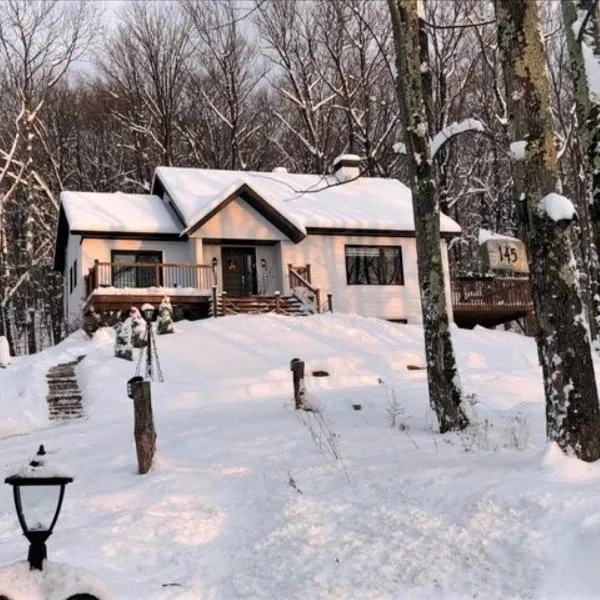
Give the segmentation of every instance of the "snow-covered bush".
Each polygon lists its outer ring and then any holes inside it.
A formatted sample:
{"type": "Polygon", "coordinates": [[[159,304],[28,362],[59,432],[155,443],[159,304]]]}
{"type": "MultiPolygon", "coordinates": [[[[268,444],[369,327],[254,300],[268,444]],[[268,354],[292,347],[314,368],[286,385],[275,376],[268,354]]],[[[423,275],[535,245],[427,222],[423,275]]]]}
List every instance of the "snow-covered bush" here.
{"type": "Polygon", "coordinates": [[[115,357],[131,361],[133,360],[132,331],[132,318],[127,318],[117,326],[116,336],[114,350],[115,357]]]}
{"type": "Polygon", "coordinates": [[[132,339],[133,348],[144,348],[147,344],[147,324],[137,308],[132,306],[130,312],[132,339]]]}
{"type": "Polygon", "coordinates": [[[0,336],[0,368],[4,368],[11,364],[11,360],[8,341],[5,336],[0,336]]]}
{"type": "Polygon", "coordinates": [[[173,309],[169,297],[164,297],[159,307],[157,326],[157,333],[160,335],[174,333],[173,316],[173,309]]]}
{"type": "Polygon", "coordinates": [[[93,308],[89,308],[84,313],[81,326],[85,333],[90,337],[100,328],[101,324],[101,320],[100,316],[95,312],[93,308]]]}

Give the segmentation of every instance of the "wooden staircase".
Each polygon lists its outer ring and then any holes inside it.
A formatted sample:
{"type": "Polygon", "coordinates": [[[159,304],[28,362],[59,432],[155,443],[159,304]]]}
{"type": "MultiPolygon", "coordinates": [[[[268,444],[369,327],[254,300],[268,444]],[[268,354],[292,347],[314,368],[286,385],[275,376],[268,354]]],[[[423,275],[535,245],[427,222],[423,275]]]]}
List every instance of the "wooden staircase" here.
{"type": "Polygon", "coordinates": [[[257,296],[233,297],[225,294],[217,296],[217,316],[223,316],[239,314],[260,314],[273,313],[292,316],[305,316],[311,313],[303,302],[295,296],[257,296]]]}
{"type": "Polygon", "coordinates": [[[59,364],[54,366],[49,369],[46,375],[49,392],[47,398],[50,420],[58,420],[65,421],[79,419],[84,416],[82,401],[82,394],[78,384],[75,372],[75,367],[85,356],[80,356],[74,361],[59,364]]]}

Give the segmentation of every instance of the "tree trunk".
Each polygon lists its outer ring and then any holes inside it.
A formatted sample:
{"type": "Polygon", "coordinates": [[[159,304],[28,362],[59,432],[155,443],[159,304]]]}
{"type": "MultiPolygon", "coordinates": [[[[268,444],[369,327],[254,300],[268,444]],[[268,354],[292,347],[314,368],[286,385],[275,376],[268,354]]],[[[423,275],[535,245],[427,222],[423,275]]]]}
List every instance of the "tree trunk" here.
{"type": "Polygon", "coordinates": [[[579,227],[581,231],[581,252],[585,273],[582,283],[585,303],[588,308],[591,335],[593,340],[598,339],[598,319],[600,312],[599,280],[600,276],[597,249],[600,242],[600,224],[597,219],[591,219],[594,203],[594,188],[599,194],[600,173],[596,174],[597,181],[594,182],[594,170],[592,165],[600,163],[600,153],[597,143],[592,143],[595,120],[592,118],[591,109],[594,104],[590,96],[581,44],[577,41],[573,27],[577,19],[577,11],[573,0],[562,0],[561,3],[567,46],[569,53],[577,122],[577,132],[573,152],[579,171],[576,183],[578,191],[577,202],[579,217],[579,227]]]}
{"type": "Polygon", "coordinates": [[[396,55],[397,73],[397,93],[405,128],[409,170],[409,184],[412,189],[419,275],[430,403],[437,416],[441,433],[464,428],[469,423],[461,407],[462,394],[449,327],[440,241],[440,216],[439,197],[429,140],[429,128],[423,91],[419,23],[417,0],[387,0],[391,15],[396,55]]]}
{"type": "Polygon", "coordinates": [[[561,229],[540,210],[542,197],[555,190],[556,157],[543,46],[540,35],[537,3],[518,0],[495,0],[499,40],[506,86],[506,93],[513,141],[527,141],[524,160],[513,161],[514,195],[522,201],[521,228],[528,250],[535,308],[539,329],[537,340],[543,369],[548,439],[557,442],[562,449],[586,461],[600,459],[600,411],[590,345],[573,255],[568,231],[561,229]]]}

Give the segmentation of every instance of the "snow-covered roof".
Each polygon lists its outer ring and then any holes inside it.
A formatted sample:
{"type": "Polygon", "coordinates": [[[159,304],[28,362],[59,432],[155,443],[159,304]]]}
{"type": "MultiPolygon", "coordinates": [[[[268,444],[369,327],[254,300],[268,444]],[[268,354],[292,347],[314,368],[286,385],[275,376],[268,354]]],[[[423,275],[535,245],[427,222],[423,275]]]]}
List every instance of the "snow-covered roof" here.
{"type": "MultiPolygon", "coordinates": [[[[245,185],[252,189],[277,212],[300,229],[313,228],[414,231],[414,222],[410,189],[396,179],[363,177],[342,184],[333,176],[294,174],[279,172],[254,172],[165,167],[157,167],[156,175],[177,207],[188,229],[208,215],[226,198],[238,188],[245,185]]],[[[460,233],[459,224],[441,214],[441,233],[460,233]]]]}
{"type": "Polygon", "coordinates": [[[160,197],[147,194],[105,193],[76,192],[66,191],[61,193],[60,198],[71,231],[104,232],[120,232],[154,234],[180,234],[181,226],[171,214],[160,197]]]}

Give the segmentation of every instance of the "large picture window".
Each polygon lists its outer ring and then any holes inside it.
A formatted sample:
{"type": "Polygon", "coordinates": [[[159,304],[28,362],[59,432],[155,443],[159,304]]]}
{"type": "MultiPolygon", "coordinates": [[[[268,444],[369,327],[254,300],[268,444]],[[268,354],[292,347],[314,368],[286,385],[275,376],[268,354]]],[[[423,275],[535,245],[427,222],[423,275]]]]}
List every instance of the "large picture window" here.
{"type": "Polygon", "coordinates": [[[162,263],[162,252],[158,251],[112,251],[111,256],[113,265],[112,272],[112,286],[120,288],[128,287],[137,288],[142,288],[160,286],[162,285],[162,269],[153,265],[158,265],[162,263]]]}
{"type": "Polygon", "coordinates": [[[345,246],[346,274],[348,285],[404,285],[404,281],[402,257],[402,249],[398,246],[345,246]]]}

